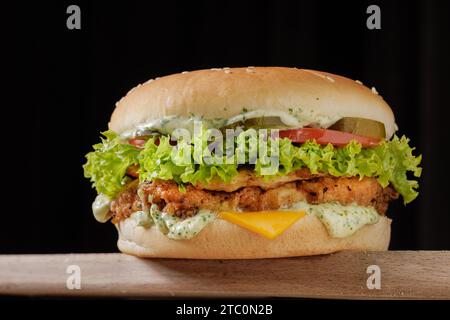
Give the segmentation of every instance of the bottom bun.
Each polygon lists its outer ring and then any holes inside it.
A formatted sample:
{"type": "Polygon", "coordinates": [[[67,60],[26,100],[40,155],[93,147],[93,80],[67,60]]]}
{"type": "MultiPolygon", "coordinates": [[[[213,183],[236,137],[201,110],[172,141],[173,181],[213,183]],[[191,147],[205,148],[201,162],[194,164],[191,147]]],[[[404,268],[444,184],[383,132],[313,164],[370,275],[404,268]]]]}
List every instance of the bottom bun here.
{"type": "Polygon", "coordinates": [[[390,238],[390,219],[383,217],[375,224],[364,226],[351,236],[344,238],[333,238],[329,236],[327,230],[316,216],[309,215],[299,220],[278,237],[270,240],[221,219],[217,219],[207,225],[197,236],[188,240],[174,240],[166,237],[154,227],[146,228],[137,225],[134,219],[126,219],[116,224],[119,233],[118,248],[125,253],[142,257],[204,259],[247,259],[304,256],[324,254],[345,250],[376,251],[384,251],[388,249],[390,238]]]}

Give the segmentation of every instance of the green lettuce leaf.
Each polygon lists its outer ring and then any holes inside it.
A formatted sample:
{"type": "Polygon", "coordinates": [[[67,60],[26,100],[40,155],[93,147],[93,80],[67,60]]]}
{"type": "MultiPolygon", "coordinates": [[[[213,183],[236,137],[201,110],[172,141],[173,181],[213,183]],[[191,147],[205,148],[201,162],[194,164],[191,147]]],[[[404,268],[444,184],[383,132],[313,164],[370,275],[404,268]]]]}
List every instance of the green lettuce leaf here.
{"type": "Polygon", "coordinates": [[[419,167],[422,158],[420,154],[417,158],[413,153],[414,148],[409,147],[409,139],[404,136],[399,139],[396,135],[391,141],[383,143],[379,146],[375,148],[362,150],[359,162],[360,162],[364,172],[372,173],[365,175],[372,176],[376,176],[380,184],[385,188],[390,182],[396,190],[402,195],[405,204],[410,202],[418,196],[417,190],[419,186],[418,181],[412,179],[408,180],[408,172],[411,172],[414,177],[420,177],[422,169],[423,168],[419,167]]]}
{"type": "MultiPolygon", "coordinates": [[[[411,202],[418,196],[418,181],[408,179],[408,171],[418,178],[422,172],[419,166],[422,156],[413,156],[413,149],[409,145],[409,140],[405,137],[399,138],[395,136],[391,141],[383,142],[375,148],[362,148],[360,144],[355,141],[350,142],[346,147],[338,148],[330,144],[323,146],[318,144],[314,141],[309,141],[299,146],[294,145],[289,139],[279,139],[279,169],[276,175],[285,175],[306,166],[312,173],[324,172],[337,177],[345,176],[346,177],[357,176],[361,178],[366,177],[376,177],[380,184],[385,187],[391,184],[403,197],[405,203],[411,202]]],[[[139,158],[141,180],[151,180],[157,178],[167,180],[174,180],[179,183],[207,183],[216,177],[225,182],[229,182],[238,172],[236,161],[232,164],[214,164],[194,164],[192,160],[184,164],[179,160],[183,158],[182,148],[178,148],[177,152],[171,158],[172,148],[167,137],[161,137],[158,147],[152,139],[148,141],[139,158]]],[[[261,171],[265,166],[258,159],[255,165],[256,174],[261,176],[261,171]]],[[[244,148],[246,155],[248,160],[249,148],[244,148]]],[[[191,150],[193,155],[193,146],[188,146],[191,150]]]]}
{"type": "Polygon", "coordinates": [[[99,194],[101,193],[106,195],[112,199],[121,191],[129,180],[126,176],[126,171],[129,166],[138,164],[138,157],[140,150],[129,144],[123,144],[113,131],[106,131],[101,134],[106,138],[101,138],[102,142],[93,146],[94,151],[90,152],[86,155],[87,162],[83,166],[85,177],[90,179],[99,194]]]}
{"type": "MultiPolygon", "coordinates": [[[[95,151],[87,154],[88,162],[85,166],[85,176],[90,177],[98,191],[110,195],[116,194],[123,187],[126,169],[129,165],[138,163],[140,167],[140,181],[158,179],[176,181],[181,187],[185,184],[207,183],[214,179],[219,179],[224,182],[229,182],[238,172],[237,156],[227,159],[225,155],[221,156],[222,163],[202,161],[194,162],[194,147],[189,143],[182,141],[178,142],[177,148],[172,147],[169,136],[162,136],[148,140],[143,150],[139,151],[128,145],[120,144],[115,136],[109,131],[102,143],[94,146],[95,151]]],[[[408,178],[409,174],[419,178],[421,171],[419,165],[421,161],[421,156],[413,156],[413,149],[409,145],[409,140],[405,137],[400,138],[396,136],[390,141],[386,141],[374,148],[363,148],[354,140],[344,147],[335,147],[330,144],[324,146],[318,144],[314,141],[309,141],[299,146],[295,145],[288,139],[278,139],[279,154],[278,159],[279,165],[276,175],[285,175],[305,167],[313,173],[323,172],[338,177],[375,177],[384,188],[390,184],[403,196],[405,204],[417,198],[418,181],[408,178]]],[[[254,169],[257,175],[262,175],[262,170],[271,165],[256,158],[254,169]]],[[[242,149],[247,159],[251,158],[250,152],[252,148],[246,147],[242,149]]],[[[274,142],[269,139],[268,153],[270,157],[270,143],[274,142]]],[[[235,144],[239,138],[235,137],[235,144]]],[[[204,140],[201,145],[206,146],[204,140]]],[[[272,176],[266,176],[267,180],[272,176]]]]}
{"type": "Polygon", "coordinates": [[[238,172],[238,168],[236,164],[226,164],[224,155],[222,159],[223,164],[206,164],[205,162],[196,164],[193,160],[194,148],[191,144],[183,141],[179,142],[176,149],[170,144],[170,138],[166,136],[162,136],[157,140],[153,138],[148,140],[144,148],[139,157],[140,170],[139,172],[141,181],[146,180],[152,180],[156,178],[164,180],[174,180],[178,183],[190,183],[195,185],[199,182],[207,183],[216,177],[220,178],[222,181],[229,182],[238,172]],[[190,153],[186,153],[187,149],[189,149],[190,153]],[[187,159],[184,154],[188,155],[187,159]]]}

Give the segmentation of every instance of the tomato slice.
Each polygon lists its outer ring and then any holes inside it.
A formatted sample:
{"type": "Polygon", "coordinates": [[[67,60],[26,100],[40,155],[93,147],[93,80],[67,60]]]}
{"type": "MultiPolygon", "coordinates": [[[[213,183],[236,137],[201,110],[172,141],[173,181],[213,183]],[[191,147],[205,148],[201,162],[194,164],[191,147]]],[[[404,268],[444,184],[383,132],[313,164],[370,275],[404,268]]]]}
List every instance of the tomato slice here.
{"type": "Polygon", "coordinates": [[[302,129],[280,130],[279,134],[280,138],[287,138],[294,142],[299,143],[303,143],[309,140],[315,140],[317,143],[322,145],[330,143],[336,146],[343,146],[347,145],[350,141],[354,140],[360,143],[364,147],[373,147],[377,146],[381,142],[381,138],[368,137],[364,136],[356,135],[350,133],[333,130],[324,129],[318,128],[300,128],[302,129]]]}
{"type": "MultiPolygon", "coordinates": [[[[148,140],[148,138],[142,137],[135,137],[137,138],[132,138],[128,140],[128,143],[138,148],[143,149],[145,145],[145,144],[148,140]]],[[[177,145],[177,142],[175,141],[170,140],[169,142],[171,146],[177,145]]],[[[159,138],[155,138],[154,142],[157,147],[159,144],[159,138]]]]}
{"type": "Polygon", "coordinates": [[[128,143],[138,148],[143,148],[145,144],[147,141],[147,139],[143,137],[137,137],[129,139],[128,143]]]}
{"type": "Polygon", "coordinates": [[[138,165],[131,165],[131,166],[127,168],[126,174],[133,177],[138,178],[139,176],[139,171],[138,173],[139,167],[138,165]]]}

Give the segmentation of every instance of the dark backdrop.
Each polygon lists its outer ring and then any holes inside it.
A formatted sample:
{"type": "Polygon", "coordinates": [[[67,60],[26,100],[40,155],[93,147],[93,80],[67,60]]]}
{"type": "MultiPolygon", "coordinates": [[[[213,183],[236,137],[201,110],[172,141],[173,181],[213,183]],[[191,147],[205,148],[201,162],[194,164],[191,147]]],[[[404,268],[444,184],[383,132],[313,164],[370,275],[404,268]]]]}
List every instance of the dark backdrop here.
{"type": "Polygon", "coordinates": [[[423,157],[423,174],[419,198],[405,208],[400,200],[392,204],[389,213],[394,218],[391,249],[450,249],[450,215],[448,207],[450,171],[446,154],[449,144],[448,106],[450,85],[449,48],[450,38],[448,1],[305,1],[283,2],[254,1],[246,2],[187,1],[133,2],[129,1],[87,2],[74,0],[28,4],[21,2],[14,6],[2,4],[2,69],[3,89],[1,108],[3,185],[0,236],[0,253],[60,252],[115,252],[116,230],[111,224],[98,224],[93,217],[89,208],[96,193],[82,176],[83,156],[98,139],[100,131],[105,130],[115,102],[132,87],[150,78],[181,71],[212,67],[262,65],[292,66],[324,70],[361,80],[369,86],[375,86],[395,112],[400,134],[407,134],[423,157]],[[82,12],[82,30],[66,29],[66,9],[69,4],[79,4],[82,12]],[[381,6],[382,30],[366,29],[366,9],[370,3],[381,6]]]}

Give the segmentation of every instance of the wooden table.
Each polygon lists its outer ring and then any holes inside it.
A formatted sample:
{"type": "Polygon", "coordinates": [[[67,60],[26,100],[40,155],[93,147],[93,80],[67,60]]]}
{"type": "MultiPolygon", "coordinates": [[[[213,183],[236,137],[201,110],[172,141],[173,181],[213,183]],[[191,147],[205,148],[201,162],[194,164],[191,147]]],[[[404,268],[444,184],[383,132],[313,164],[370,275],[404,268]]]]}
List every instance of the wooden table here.
{"type": "Polygon", "coordinates": [[[388,252],[343,252],[330,255],[294,258],[253,260],[185,260],[163,259],[142,259],[122,254],[67,254],[45,255],[0,255],[0,295],[63,296],[165,297],[283,297],[361,299],[450,299],[450,251],[390,251],[388,252]],[[379,266],[381,273],[380,289],[368,289],[367,280],[373,273],[367,273],[368,266],[379,266]],[[82,288],[76,289],[78,282],[82,288]]]}

